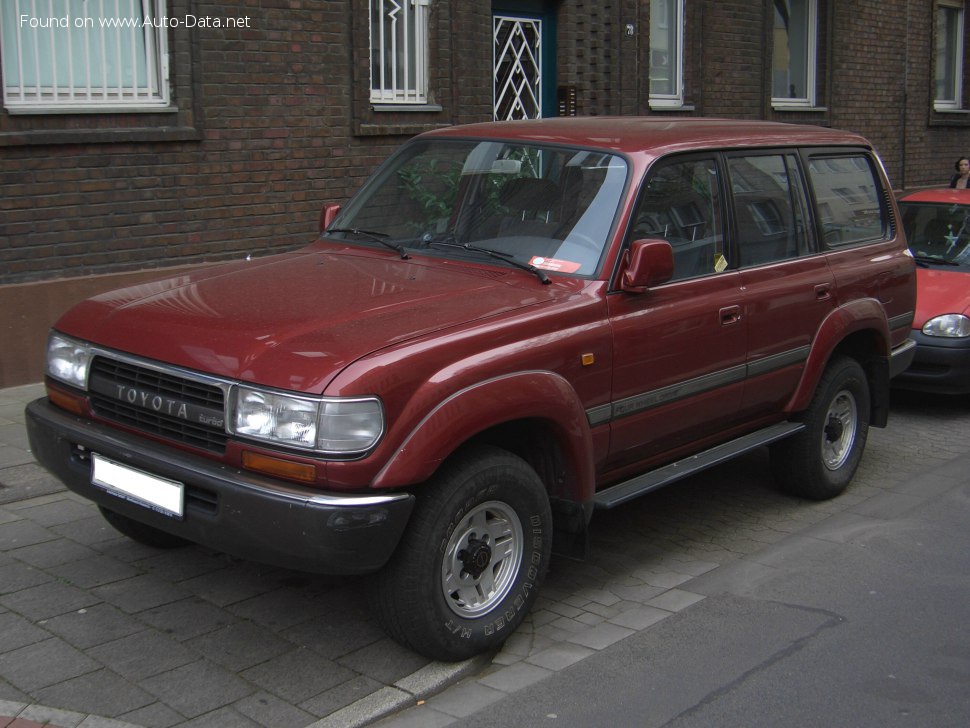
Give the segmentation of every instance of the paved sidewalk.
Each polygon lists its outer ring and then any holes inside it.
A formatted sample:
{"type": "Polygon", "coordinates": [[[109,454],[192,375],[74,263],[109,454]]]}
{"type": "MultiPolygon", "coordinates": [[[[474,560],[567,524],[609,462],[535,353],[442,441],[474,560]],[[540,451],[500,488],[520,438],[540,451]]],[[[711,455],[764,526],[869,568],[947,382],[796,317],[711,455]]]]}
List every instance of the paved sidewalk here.
{"type": "Polygon", "coordinates": [[[693,603],[699,596],[675,588],[718,564],[688,557],[678,560],[652,551],[635,562],[625,560],[618,576],[593,563],[568,565],[550,576],[535,610],[499,654],[456,664],[430,662],[385,637],[369,614],[364,579],[330,578],[260,566],[194,546],[159,552],[117,534],[90,503],[66,490],[32,460],[23,425],[24,404],[44,393],[41,384],[0,390],[0,728],[13,718],[66,728],[204,726],[320,728],[362,726],[424,700],[489,665],[522,665],[524,679],[534,670],[559,670],[693,603]],[[541,669],[524,664],[527,657],[541,669]]]}
{"type": "Polygon", "coordinates": [[[842,512],[864,512],[873,503],[907,499],[918,478],[932,468],[970,453],[970,410],[965,401],[908,397],[887,430],[872,430],[863,463],[849,491],[835,500],[815,504],[786,496],[771,488],[765,452],[757,452],[593,519],[591,560],[580,563],[555,558],[532,613],[499,653],[458,664],[433,663],[386,638],[370,615],[364,579],[329,578],[257,565],[194,546],[159,552],[114,533],[91,504],[67,491],[31,459],[23,427],[23,406],[43,391],[39,385],[0,390],[0,728],[18,720],[66,728],[182,727],[350,728],[364,726],[422,703],[434,710],[401,713],[402,726],[419,716],[443,725],[475,711],[478,704],[521,689],[650,628],[705,597],[691,588],[696,579],[842,512]]]}
{"type": "Polygon", "coordinates": [[[0,390],[0,728],[48,725],[63,728],[123,728],[133,726],[295,726],[364,725],[407,702],[412,703],[484,664],[481,660],[453,665],[433,663],[388,641],[369,617],[362,580],[336,580],[260,566],[194,547],[158,552],[114,533],[91,503],[67,491],[32,460],[23,425],[24,404],[44,393],[41,384],[0,390]],[[393,690],[392,700],[381,698],[381,690],[393,690]]]}

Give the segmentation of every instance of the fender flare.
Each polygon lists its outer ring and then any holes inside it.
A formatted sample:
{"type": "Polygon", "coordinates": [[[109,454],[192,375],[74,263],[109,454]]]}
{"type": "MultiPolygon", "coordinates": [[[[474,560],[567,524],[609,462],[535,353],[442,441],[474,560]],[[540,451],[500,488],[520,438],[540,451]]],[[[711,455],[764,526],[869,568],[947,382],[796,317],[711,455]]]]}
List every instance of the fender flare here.
{"type": "Polygon", "coordinates": [[[881,349],[873,353],[879,356],[889,357],[891,352],[891,341],[888,323],[884,307],[877,299],[866,298],[855,300],[833,310],[821,323],[815,337],[798,386],[786,406],[785,411],[790,414],[803,410],[808,407],[827,364],[840,344],[853,334],[865,331],[873,332],[881,343],[881,349]]]}
{"type": "Polygon", "coordinates": [[[549,424],[561,446],[566,467],[574,477],[575,485],[564,497],[583,504],[591,499],[595,488],[593,444],[584,406],[568,381],[559,375],[548,371],[522,371],[494,377],[468,386],[451,394],[443,400],[419,422],[376,476],[372,485],[376,488],[402,487],[427,480],[447,457],[476,435],[498,425],[524,419],[539,419],[549,424]]]}

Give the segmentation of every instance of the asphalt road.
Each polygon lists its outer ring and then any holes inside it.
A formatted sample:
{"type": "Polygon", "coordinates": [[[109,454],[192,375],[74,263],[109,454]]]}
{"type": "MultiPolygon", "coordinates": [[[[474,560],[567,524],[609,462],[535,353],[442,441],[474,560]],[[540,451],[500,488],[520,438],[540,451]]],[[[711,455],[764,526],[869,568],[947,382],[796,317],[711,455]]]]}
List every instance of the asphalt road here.
{"type": "Polygon", "coordinates": [[[744,503],[743,528],[782,528],[816,506],[776,500],[766,489],[760,501],[750,488],[766,487],[759,456],[686,484],[687,493],[670,492],[650,507],[649,496],[637,503],[636,513],[670,535],[679,531],[696,533],[692,546],[720,554],[721,565],[679,586],[704,598],[681,611],[570,666],[514,689],[487,672],[381,724],[387,726],[460,724],[464,728],[519,727],[780,726],[891,726],[964,727],[970,724],[970,472],[970,399],[898,394],[891,428],[874,431],[855,486],[843,497],[830,502],[827,516],[723,564],[723,554],[738,544],[730,519],[717,524],[704,500],[720,501],[725,487],[744,503]],[[698,514],[707,536],[698,535],[698,514]],[[473,709],[461,711],[461,696],[473,709]],[[482,692],[502,684],[502,691],[482,692]]]}
{"type": "Polygon", "coordinates": [[[968,726],[970,719],[970,486],[967,482],[888,522],[828,522],[689,585],[693,591],[709,592],[709,597],[670,619],[464,720],[464,728],[511,725],[522,726],[968,726]]]}

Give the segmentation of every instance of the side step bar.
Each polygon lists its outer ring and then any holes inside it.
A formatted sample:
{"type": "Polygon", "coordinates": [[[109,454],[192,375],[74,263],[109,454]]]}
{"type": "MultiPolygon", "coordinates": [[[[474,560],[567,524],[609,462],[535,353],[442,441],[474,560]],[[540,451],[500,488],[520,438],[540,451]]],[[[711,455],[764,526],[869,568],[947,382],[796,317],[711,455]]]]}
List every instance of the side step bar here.
{"type": "Polygon", "coordinates": [[[594,507],[598,509],[610,509],[642,495],[731,459],[749,451],[782,439],[804,429],[804,424],[797,422],[783,422],[762,429],[628,480],[611,486],[595,494],[593,501],[594,507]]]}

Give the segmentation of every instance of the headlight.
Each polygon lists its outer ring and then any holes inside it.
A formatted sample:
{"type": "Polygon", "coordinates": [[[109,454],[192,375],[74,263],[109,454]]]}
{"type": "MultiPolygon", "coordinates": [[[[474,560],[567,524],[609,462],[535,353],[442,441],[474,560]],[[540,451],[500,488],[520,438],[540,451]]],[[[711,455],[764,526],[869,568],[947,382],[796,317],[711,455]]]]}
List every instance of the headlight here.
{"type": "Polygon", "coordinates": [[[238,386],[235,391],[234,430],[236,434],[290,447],[334,453],[353,453],[366,451],[375,444],[383,432],[383,412],[379,401],[373,398],[355,399],[312,399],[238,386]]]}
{"type": "Polygon", "coordinates": [[[318,445],[320,449],[335,452],[348,452],[365,450],[378,440],[383,430],[383,414],[379,401],[372,400],[330,400],[322,402],[319,422],[318,445]]]}
{"type": "Polygon", "coordinates": [[[86,344],[54,332],[48,338],[46,371],[49,376],[79,389],[87,389],[87,376],[90,362],[92,357],[90,349],[86,344]]]}
{"type": "Polygon", "coordinates": [[[962,314],[947,314],[930,319],[922,328],[922,333],[928,336],[954,338],[962,338],[970,336],[970,318],[962,314]]]}

